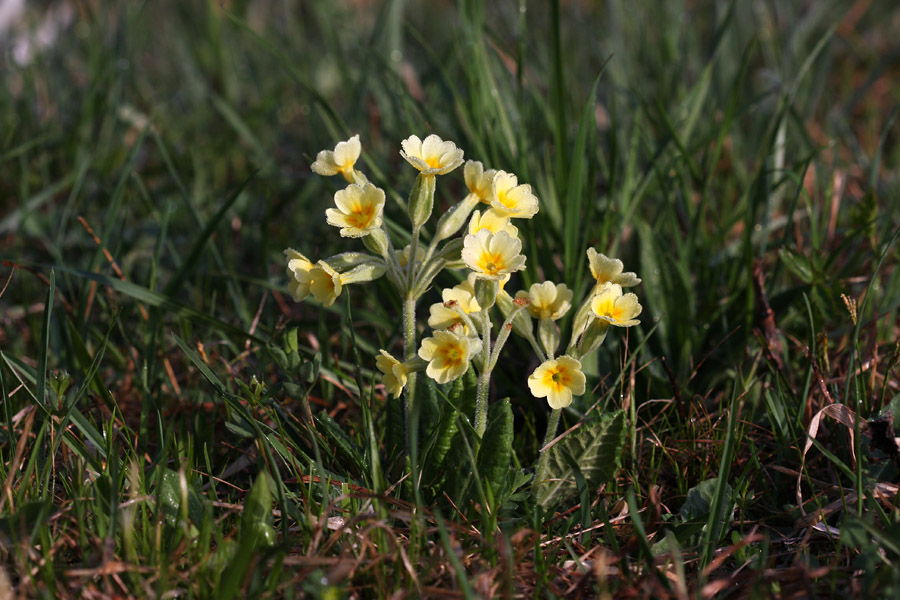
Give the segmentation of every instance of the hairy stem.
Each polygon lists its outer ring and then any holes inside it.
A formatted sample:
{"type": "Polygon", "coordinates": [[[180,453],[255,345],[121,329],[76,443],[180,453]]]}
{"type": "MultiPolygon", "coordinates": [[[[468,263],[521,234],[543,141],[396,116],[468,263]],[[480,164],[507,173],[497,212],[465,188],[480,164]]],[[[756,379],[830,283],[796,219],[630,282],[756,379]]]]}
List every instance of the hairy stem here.
{"type": "Polygon", "coordinates": [[[491,322],[488,308],[482,309],[482,367],[478,377],[475,414],[475,429],[478,436],[482,437],[486,429],[489,388],[491,371],[490,359],[491,343],[491,322]]]}
{"type": "Polygon", "coordinates": [[[549,450],[543,449],[555,439],[561,412],[561,409],[553,409],[548,418],[547,428],[541,448],[541,453],[539,459],[534,482],[538,484],[546,480],[547,476],[546,470],[547,470],[549,450]]]}

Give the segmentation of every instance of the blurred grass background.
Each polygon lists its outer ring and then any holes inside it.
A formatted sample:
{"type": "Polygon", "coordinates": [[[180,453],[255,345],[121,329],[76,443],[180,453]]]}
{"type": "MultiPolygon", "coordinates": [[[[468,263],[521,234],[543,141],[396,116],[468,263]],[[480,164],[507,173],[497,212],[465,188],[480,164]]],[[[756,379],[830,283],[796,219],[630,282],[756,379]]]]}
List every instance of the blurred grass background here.
{"type": "MultiPolygon", "coordinates": [[[[483,594],[625,593],[676,594],[735,576],[741,560],[700,571],[686,548],[689,577],[663,583],[650,574],[668,569],[631,537],[645,520],[651,542],[665,538],[664,515],[676,515],[689,490],[729,465],[738,511],[731,538],[708,542],[717,548],[763,531],[762,557],[744,557],[760,595],[785,594],[783,573],[823,591],[897,589],[897,576],[875,568],[899,557],[887,534],[878,544],[887,559],[863,553],[861,539],[896,527],[896,512],[870,499],[832,517],[832,526],[865,533],[790,546],[797,517],[792,476],[776,469],[798,471],[809,417],[829,401],[847,401],[862,418],[876,417],[898,389],[892,361],[900,293],[895,234],[900,223],[896,110],[900,97],[900,12],[892,2],[849,1],[431,2],[345,0],[340,2],[31,2],[1,27],[3,92],[0,96],[0,223],[3,415],[4,546],[12,583],[26,595],[74,596],[79,585],[151,595],[178,589],[202,597],[221,593],[224,564],[247,566],[244,589],[253,596],[334,593],[387,595],[404,586],[483,594]],[[204,364],[239,396],[254,375],[272,387],[288,377],[266,349],[297,325],[302,349],[321,350],[323,378],[309,387],[310,402],[336,419],[355,443],[366,448],[347,310],[292,303],[283,293],[284,247],[320,258],[349,248],[323,220],[336,184],[310,174],[315,152],[359,132],[366,173],[389,193],[388,217],[399,220],[413,175],[398,155],[400,139],[433,132],[456,143],[471,157],[535,186],[542,212],[524,227],[529,265],[522,284],[553,278],[585,291],[587,245],[619,257],[642,277],[643,327],[629,338],[636,368],[619,379],[625,342],[609,339],[591,369],[594,388],[566,417],[569,426],[598,400],[602,409],[629,408],[629,443],[623,471],[587,512],[508,523],[499,542],[453,530],[467,557],[457,566],[434,531],[435,546],[395,533],[427,566],[415,584],[400,559],[382,559],[377,568],[339,561],[359,553],[347,539],[322,547],[311,514],[328,516],[330,501],[363,514],[369,504],[316,491],[307,466],[284,466],[284,484],[273,474],[282,544],[242,560],[215,551],[239,531],[248,488],[258,470],[275,473],[294,451],[314,454],[303,428],[302,390],[284,390],[258,417],[271,449],[240,425],[196,362],[204,364]],[[558,537],[612,515],[629,485],[637,494],[630,521],[560,543],[558,537]],[[532,528],[553,549],[509,554],[532,528]],[[138,509],[133,538],[115,525],[130,498],[138,509]],[[71,375],[73,387],[56,406],[52,388],[60,371],[71,375]],[[576,559],[599,546],[585,577],[576,559]],[[176,519],[158,527],[159,508],[172,505],[176,519]],[[852,320],[841,294],[859,302],[859,319],[852,320]],[[767,328],[760,289],[773,308],[773,328],[767,328]],[[598,564],[620,564],[610,584],[598,564]],[[269,410],[296,424],[273,423],[269,410]],[[175,530],[188,519],[198,532],[175,530]]],[[[366,384],[378,349],[396,344],[399,305],[383,285],[349,291],[366,384]]],[[[546,408],[532,400],[518,374],[533,367],[524,351],[510,355],[509,375],[497,379],[497,397],[512,396],[522,465],[534,459],[546,408]]],[[[844,490],[897,479],[884,464],[852,466],[847,436],[834,429],[810,478],[844,490]]],[[[378,487],[337,457],[325,457],[330,473],[345,486],[378,487]]],[[[462,177],[438,188],[444,208],[462,197],[462,177]]],[[[844,495],[819,485],[821,506],[844,495]]],[[[375,422],[387,419],[376,399],[375,422]]]]}

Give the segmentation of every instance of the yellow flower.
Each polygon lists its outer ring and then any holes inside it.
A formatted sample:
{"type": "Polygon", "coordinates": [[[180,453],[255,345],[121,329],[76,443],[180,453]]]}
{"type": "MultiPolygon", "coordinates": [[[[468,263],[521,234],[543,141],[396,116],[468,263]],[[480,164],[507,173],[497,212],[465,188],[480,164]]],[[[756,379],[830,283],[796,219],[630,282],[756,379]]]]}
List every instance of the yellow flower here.
{"type": "Polygon", "coordinates": [[[309,272],[309,289],[315,300],[324,306],[331,306],[336,300],[341,293],[343,285],[340,274],[325,262],[320,260],[316,264],[309,272]]]}
{"type": "Polygon", "coordinates": [[[496,171],[492,169],[485,171],[483,165],[480,161],[468,160],[464,167],[464,173],[465,183],[470,193],[478,197],[480,201],[490,205],[492,196],[492,184],[496,171]]]}
{"type": "Polygon", "coordinates": [[[419,357],[428,362],[426,369],[426,374],[439,383],[445,383],[456,379],[467,371],[471,356],[480,351],[482,344],[480,339],[472,338],[449,331],[435,331],[433,337],[423,339],[418,352],[419,357]]]}
{"type": "Polygon", "coordinates": [[[546,397],[551,408],[556,409],[563,408],[570,405],[574,395],[582,395],[585,391],[586,378],[581,369],[581,362],[568,356],[563,356],[556,359],[547,360],[538,367],[528,378],[528,386],[533,396],[537,398],[546,397]]]}
{"type": "Polygon", "coordinates": [[[299,302],[309,295],[310,291],[310,271],[314,266],[305,256],[293,249],[289,248],[284,250],[284,254],[287,259],[287,273],[289,277],[289,281],[287,286],[289,291],[292,295],[294,301],[299,302]]]}
{"type": "MultiPolygon", "coordinates": [[[[401,250],[394,251],[394,257],[400,267],[406,267],[409,260],[411,250],[411,246],[408,244],[401,250]]],[[[421,245],[417,247],[416,258],[417,263],[423,261],[426,251],[421,245]]]]}
{"type": "Polygon", "coordinates": [[[515,175],[504,171],[498,171],[494,177],[492,185],[492,195],[491,206],[500,213],[511,218],[531,218],[539,211],[539,201],[533,193],[530,185],[526,184],[519,185],[515,175]]]}
{"type": "Polygon", "coordinates": [[[614,283],[605,283],[591,301],[591,311],[596,318],[603,320],[614,326],[623,327],[630,327],[640,323],[636,318],[641,312],[642,308],[638,301],[637,297],[634,293],[623,294],[621,285],[614,283]]]}
{"type": "Polygon", "coordinates": [[[501,231],[505,231],[513,238],[518,238],[518,228],[512,225],[510,218],[492,208],[487,210],[483,214],[478,210],[473,212],[469,222],[468,233],[474,235],[480,231],[485,229],[495,234],[501,231]]]}
{"type": "Polygon", "coordinates": [[[638,285],[642,281],[632,272],[623,272],[624,268],[623,262],[618,259],[612,259],[590,247],[587,251],[591,272],[597,281],[597,289],[607,282],[617,284],[623,287],[632,287],[638,285]]]}
{"type": "Polygon", "coordinates": [[[353,183],[346,188],[335,193],[334,200],[337,208],[330,208],[326,210],[326,219],[328,224],[340,228],[340,236],[345,237],[363,237],[369,234],[372,230],[380,227],[382,223],[382,213],[385,201],[385,195],[383,191],[370,183],[366,183],[363,187],[353,183]]]}
{"type": "Polygon", "coordinates": [[[526,259],[521,254],[521,240],[512,237],[504,231],[494,234],[484,229],[473,235],[467,235],[464,239],[464,245],[461,256],[466,265],[480,278],[501,280],[507,277],[510,273],[524,269],[526,259]]]}
{"type": "Polygon", "coordinates": [[[528,300],[527,310],[534,318],[557,320],[563,317],[570,308],[573,292],[564,284],[556,284],[548,281],[546,282],[533,284],[528,291],[518,291],[515,298],[523,298],[528,300]]]}
{"type": "Polygon", "coordinates": [[[361,153],[361,146],[358,134],[345,141],[339,142],[333,151],[323,150],[319,152],[316,159],[311,166],[312,171],[322,176],[331,176],[340,173],[349,182],[354,182],[354,166],[361,153]]]}
{"type": "Polygon", "coordinates": [[[376,357],[376,366],[382,373],[382,382],[384,385],[387,393],[393,395],[394,398],[398,398],[406,385],[408,373],[404,364],[399,361],[386,351],[381,349],[380,356],[376,357]]]}
{"type": "Polygon", "coordinates": [[[436,135],[431,134],[422,141],[417,135],[412,135],[401,143],[402,148],[400,155],[422,173],[426,175],[441,175],[451,172],[463,163],[463,151],[450,141],[444,141],[436,135]]]}
{"type": "MultiPolygon", "coordinates": [[[[474,296],[474,278],[472,277],[452,288],[446,288],[442,290],[442,303],[431,304],[428,325],[435,330],[449,330],[458,324],[462,324],[462,319],[458,313],[446,305],[453,302],[466,314],[478,313],[481,309],[474,296]]],[[[463,333],[469,333],[464,326],[463,333]]]]}

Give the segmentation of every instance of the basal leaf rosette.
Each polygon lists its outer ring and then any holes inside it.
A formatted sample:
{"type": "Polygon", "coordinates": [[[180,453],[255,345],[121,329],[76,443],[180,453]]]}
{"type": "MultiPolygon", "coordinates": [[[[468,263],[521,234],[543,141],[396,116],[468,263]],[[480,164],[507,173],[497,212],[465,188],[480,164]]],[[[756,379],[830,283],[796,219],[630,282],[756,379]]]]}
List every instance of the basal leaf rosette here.
{"type": "Polygon", "coordinates": [[[403,158],[424,175],[444,175],[459,167],[463,162],[463,151],[456,146],[452,141],[445,141],[435,134],[431,134],[423,141],[417,135],[412,135],[401,142],[402,149],[400,153],[403,158]]]}
{"type": "Polygon", "coordinates": [[[518,184],[517,178],[514,174],[499,170],[493,178],[491,206],[502,215],[512,218],[532,218],[539,210],[539,199],[533,194],[530,184],[518,184]]]}
{"type": "Polygon", "coordinates": [[[546,398],[552,409],[560,409],[568,406],[572,403],[573,397],[582,395],[585,391],[586,379],[581,369],[581,362],[568,356],[561,357],[543,362],[528,378],[528,386],[533,396],[537,398],[546,398]]]}
{"type": "Polygon", "coordinates": [[[382,214],[385,201],[385,192],[370,183],[361,186],[354,183],[334,194],[335,208],[326,209],[326,219],[328,224],[340,228],[340,236],[345,237],[363,237],[382,226],[382,214]]]}
{"type": "Polygon", "coordinates": [[[588,248],[587,253],[591,272],[597,282],[597,288],[602,287],[606,283],[618,284],[622,287],[633,287],[641,283],[641,279],[633,272],[624,272],[624,265],[622,261],[616,258],[610,258],[603,254],[598,252],[593,248],[588,248]]]}
{"type": "Polygon", "coordinates": [[[442,384],[456,379],[464,374],[468,369],[471,358],[481,350],[482,344],[480,339],[449,331],[435,331],[433,336],[423,339],[417,355],[428,363],[426,370],[426,374],[437,382],[442,384]]]}
{"type": "Polygon", "coordinates": [[[591,301],[591,311],[594,317],[615,327],[629,327],[640,324],[636,317],[641,314],[642,308],[635,294],[631,293],[623,294],[621,285],[614,283],[605,283],[591,301]]]}
{"type": "Polygon", "coordinates": [[[477,278],[488,279],[499,281],[507,278],[511,273],[524,269],[526,258],[521,253],[522,244],[518,238],[513,238],[504,230],[494,234],[485,228],[474,234],[466,235],[461,256],[466,266],[474,272],[477,278]]]}
{"type": "Polygon", "coordinates": [[[361,153],[361,146],[358,134],[345,141],[338,142],[333,151],[323,150],[318,153],[316,159],[311,166],[312,171],[323,176],[331,176],[340,174],[349,182],[354,182],[354,166],[361,153]]]}

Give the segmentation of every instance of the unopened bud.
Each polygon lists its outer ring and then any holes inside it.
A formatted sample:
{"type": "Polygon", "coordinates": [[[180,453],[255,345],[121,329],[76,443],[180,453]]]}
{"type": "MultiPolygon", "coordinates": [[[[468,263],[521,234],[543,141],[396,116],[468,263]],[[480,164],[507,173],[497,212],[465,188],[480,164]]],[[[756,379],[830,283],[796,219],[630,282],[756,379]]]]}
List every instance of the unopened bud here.
{"type": "Polygon", "coordinates": [[[433,208],[436,176],[420,173],[417,177],[410,194],[408,202],[408,211],[414,229],[418,229],[427,222],[431,215],[433,208]]]}
{"type": "Polygon", "coordinates": [[[489,308],[495,304],[499,291],[499,281],[491,279],[476,278],[474,285],[475,299],[479,306],[483,309],[489,308]]]}
{"type": "Polygon", "coordinates": [[[447,211],[439,220],[436,228],[435,241],[443,240],[450,237],[459,231],[465,224],[470,215],[479,202],[478,196],[474,194],[469,194],[460,202],[447,211]]]}

